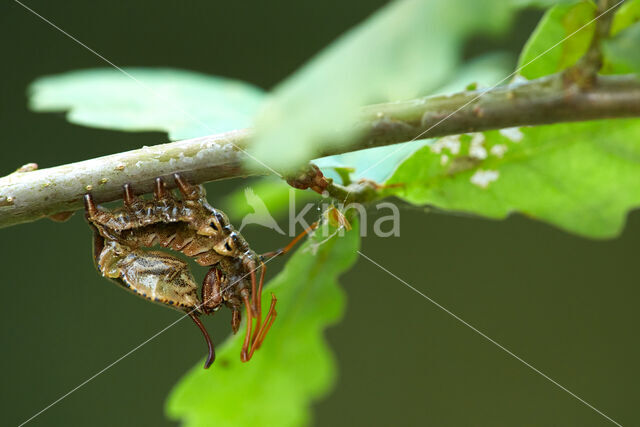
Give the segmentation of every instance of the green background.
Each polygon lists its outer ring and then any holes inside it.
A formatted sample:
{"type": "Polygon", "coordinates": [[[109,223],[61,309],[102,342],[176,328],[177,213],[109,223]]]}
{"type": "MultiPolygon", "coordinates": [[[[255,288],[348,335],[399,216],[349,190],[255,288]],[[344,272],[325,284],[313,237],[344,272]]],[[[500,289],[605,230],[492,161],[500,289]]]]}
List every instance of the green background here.
{"type": "MultiPolygon", "coordinates": [[[[637,343],[637,236],[640,232],[640,214],[632,214],[622,237],[609,241],[584,240],[519,216],[500,222],[428,212],[402,205],[401,238],[364,238],[363,252],[625,426],[640,424],[637,411],[640,347],[637,343]]],[[[316,425],[434,425],[443,426],[546,425],[607,426],[606,420],[361,257],[356,267],[341,279],[348,294],[348,310],[343,322],[327,332],[341,370],[335,392],[315,406],[316,425]]],[[[0,312],[2,384],[0,395],[2,424],[16,426],[174,321],[181,315],[130,296],[100,277],[91,264],[90,231],[79,214],[69,221],[60,225],[46,220],[0,230],[1,278],[4,305],[0,312]]],[[[384,3],[379,1],[272,2],[78,1],[52,2],[31,0],[28,5],[118,65],[176,67],[242,79],[268,89],[297,68],[315,52],[384,3]]],[[[129,134],[84,128],[66,123],[61,115],[27,112],[25,89],[37,76],[105,65],[102,61],[15,3],[0,4],[0,26],[3,61],[0,89],[0,122],[2,133],[1,175],[9,173],[28,161],[47,167],[167,141],[162,133],[129,134]]],[[[35,419],[33,425],[169,425],[163,414],[164,398],[183,373],[202,359],[204,348],[200,335],[189,322],[180,322],[35,419]]],[[[513,26],[511,35],[498,40],[476,39],[468,46],[467,55],[500,47],[518,52],[540,15],[526,11],[513,26]]],[[[257,227],[244,232],[258,252],[280,247],[287,239],[257,227]]],[[[212,205],[230,190],[248,185],[243,180],[207,185],[212,205]]],[[[205,320],[218,343],[229,331],[227,312],[205,320]]],[[[370,225],[377,213],[370,211],[370,225]]]]}

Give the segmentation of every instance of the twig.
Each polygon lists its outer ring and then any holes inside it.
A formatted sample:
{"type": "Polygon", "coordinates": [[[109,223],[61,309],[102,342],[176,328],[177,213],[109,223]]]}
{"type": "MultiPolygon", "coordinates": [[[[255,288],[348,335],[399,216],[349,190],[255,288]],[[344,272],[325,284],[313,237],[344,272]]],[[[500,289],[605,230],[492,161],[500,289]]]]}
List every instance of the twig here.
{"type": "MultiPolygon", "coordinates": [[[[334,154],[409,141],[415,137],[426,138],[519,126],[613,118],[640,117],[640,80],[637,75],[611,76],[600,76],[595,86],[585,88],[565,87],[562,73],[535,80],[518,83],[483,91],[469,91],[447,96],[437,96],[402,102],[374,105],[363,108],[360,119],[356,125],[360,135],[351,146],[317,153],[318,156],[334,154]],[[451,114],[447,120],[439,122],[451,114]]],[[[235,147],[247,148],[250,137],[250,130],[240,130],[222,134],[165,144],[47,169],[17,172],[0,179],[0,228],[79,209],[83,193],[90,191],[99,203],[121,198],[121,186],[129,181],[139,192],[151,192],[154,177],[163,176],[169,184],[172,173],[181,172],[194,183],[268,173],[249,163],[247,156],[235,147]]]]}

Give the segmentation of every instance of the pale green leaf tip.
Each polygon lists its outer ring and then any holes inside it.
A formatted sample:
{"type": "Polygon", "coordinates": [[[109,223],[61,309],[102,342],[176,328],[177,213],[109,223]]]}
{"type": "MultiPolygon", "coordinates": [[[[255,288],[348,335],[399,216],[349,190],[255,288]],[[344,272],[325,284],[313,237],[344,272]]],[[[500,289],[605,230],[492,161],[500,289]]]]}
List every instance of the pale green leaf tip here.
{"type": "Polygon", "coordinates": [[[44,112],[68,111],[67,118],[70,122],[87,126],[126,131],[167,131],[172,139],[181,139],[248,127],[263,102],[264,94],[261,89],[244,82],[184,70],[161,68],[125,68],[121,71],[107,68],[80,70],[38,78],[28,88],[29,106],[33,111],[44,112]]]}

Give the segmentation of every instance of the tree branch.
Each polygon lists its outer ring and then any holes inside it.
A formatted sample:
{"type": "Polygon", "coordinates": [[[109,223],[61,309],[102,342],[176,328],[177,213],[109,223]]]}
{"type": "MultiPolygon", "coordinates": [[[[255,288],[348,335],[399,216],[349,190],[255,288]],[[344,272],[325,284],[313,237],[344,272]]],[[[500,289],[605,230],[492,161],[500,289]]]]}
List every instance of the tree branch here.
{"type": "MultiPolygon", "coordinates": [[[[640,117],[640,80],[637,75],[613,76],[599,76],[595,85],[584,88],[573,85],[567,86],[561,73],[547,77],[486,90],[469,91],[447,96],[437,96],[408,101],[363,107],[357,126],[360,133],[353,145],[319,153],[319,156],[333,154],[427,138],[519,126],[613,118],[640,117]]],[[[151,192],[154,178],[162,175],[172,186],[171,174],[181,172],[194,183],[269,173],[264,169],[248,166],[248,156],[243,150],[249,146],[250,130],[240,130],[154,146],[47,169],[18,171],[0,179],[0,228],[46,217],[63,218],[65,213],[81,209],[83,194],[90,191],[98,202],[121,199],[121,186],[129,181],[138,192],[151,192]]]]}

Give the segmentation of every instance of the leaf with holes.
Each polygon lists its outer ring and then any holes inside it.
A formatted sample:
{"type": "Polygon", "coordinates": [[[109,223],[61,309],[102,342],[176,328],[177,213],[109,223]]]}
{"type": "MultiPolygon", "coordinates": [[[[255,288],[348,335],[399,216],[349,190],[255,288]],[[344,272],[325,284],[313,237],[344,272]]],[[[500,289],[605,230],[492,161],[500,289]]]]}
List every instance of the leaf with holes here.
{"type": "Polygon", "coordinates": [[[622,230],[628,210],[640,205],[640,145],[636,143],[640,138],[640,120],[630,119],[564,124],[487,132],[440,139],[417,152],[403,163],[386,184],[403,184],[388,191],[414,204],[435,206],[447,210],[467,212],[498,219],[517,212],[552,224],[575,233],[596,238],[614,237],[622,230]]]}

